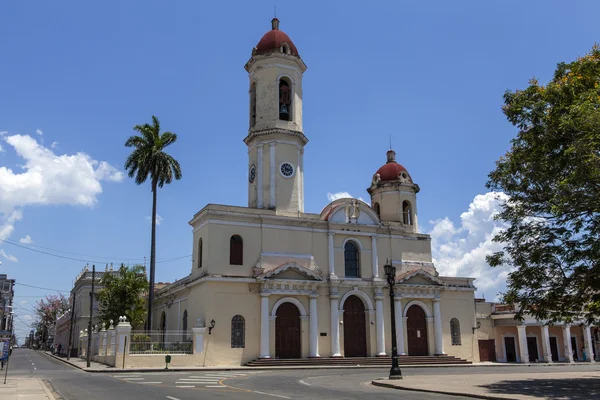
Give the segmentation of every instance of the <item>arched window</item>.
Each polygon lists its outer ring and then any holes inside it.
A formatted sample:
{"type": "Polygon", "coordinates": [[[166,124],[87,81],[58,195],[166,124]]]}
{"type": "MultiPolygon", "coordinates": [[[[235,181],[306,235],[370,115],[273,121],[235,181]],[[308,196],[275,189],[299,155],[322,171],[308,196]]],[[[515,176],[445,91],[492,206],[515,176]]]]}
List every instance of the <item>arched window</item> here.
{"type": "Polygon", "coordinates": [[[184,310],[182,321],[182,331],[183,331],[182,335],[182,339],[184,342],[187,338],[188,322],[188,315],[187,310],[184,310]]]}
{"type": "Polygon", "coordinates": [[[451,337],[452,345],[461,345],[461,341],[460,324],[458,319],[456,318],[452,318],[450,322],[451,337]]]}
{"type": "Polygon", "coordinates": [[[289,83],[284,79],[280,79],[279,84],[279,120],[291,120],[291,88],[289,83]]]}
{"type": "Polygon", "coordinates": [[[254,81],[251,86],[250,93],[250,127],[254,127],[256,123],[256,84],[254,81]]]}
{"type": "Polygon", "coordinates": [[[239,315],[235,315],[232,319],[231,324],[231,348],[245,348],[245,320],[243,316],[239,315]]]}
{"type": "Polygon", "coordinates": [[[402,206],[403,210],[403,223],[406,225],[411,225],[413,224],[412,217],[412,209],[410,204],[408,201],[404,201],[402,206]]]}
{"type": "Polygon", "coordinates": [[[230,265],[243,265],[243,241],[240,235],[233,235],[230,239],[230,265]]]}
{"type": "Polygon", "coordinates": [[[374,203],[373,206],[373,208],[378,217],[380,218],[380,207],[379,203],[374,203]]]}
{"type": "Polygon", "coordinates": [[[202,238],[199,239],[198,248],[198,261],[197,268],[201,268],[202,266],[203,248],[203,242],[202,238]]]}
{"type": "Polygon", "coordinates": [[[352,241],[347,241],[344,247],[345,273],[345,277],[360,277],[359,264],[359,249],[356,243],[352,241]]]}

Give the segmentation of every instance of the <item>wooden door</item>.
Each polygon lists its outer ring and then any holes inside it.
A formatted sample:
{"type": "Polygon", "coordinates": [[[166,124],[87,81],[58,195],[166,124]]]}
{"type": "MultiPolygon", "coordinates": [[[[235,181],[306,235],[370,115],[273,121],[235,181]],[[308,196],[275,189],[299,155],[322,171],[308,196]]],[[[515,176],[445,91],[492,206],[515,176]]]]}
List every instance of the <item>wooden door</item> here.
{"type": "Polygon", "coordinates": [[[346,299],[344,306],[343,318],[344,324],[344,353],[345,357],[367,357],[366,334],[365,308],[361,299],[356,296],[351,296],[346,299]]]}
{"type": "Polygon", "coordinates": [[[552,358],[552,360],[556,362],[559,361],[558,349],[558,345],[557,338],[555,337],[550,337],[550,347],[552,358]]]}
{"type": "Polygon", "coordinates": [[[529,358],[529,362],[536,362],[539,358],[537,344],[537,339],[534,337],[527,337],[527,343],[529,358]]]}
{"type": "Polygon", "coordinates": [[[509,362],[516,362],[516,352],[515,341],[514,337],[505,337],[504,340],[505,347],[506,353],[506,361],[509,362]]]}
{"type": "Polygon", "coordinates": [[[412,305],[407,312],[407,330],[408,350],[408,354],[412,356],[427,356],[428,354],[427,325],[425,312],[419,305],[412,305]]]}
{"type": "Polygon", "coordinates": [[[301,358],[301,339],[300,316],[299,310],[294,304],[286,302],[280,305],[277,310],[276,317],[276,345],[275,354],[276,358],[280,359],[301,358]]]}
{"type": "Polygon", "coordinates": [[[483,362],[487,361],[494,362],[496,361],[495,346],[495,339],[489,340],[478,340],[479,345],[480,361],[483,362]]]}

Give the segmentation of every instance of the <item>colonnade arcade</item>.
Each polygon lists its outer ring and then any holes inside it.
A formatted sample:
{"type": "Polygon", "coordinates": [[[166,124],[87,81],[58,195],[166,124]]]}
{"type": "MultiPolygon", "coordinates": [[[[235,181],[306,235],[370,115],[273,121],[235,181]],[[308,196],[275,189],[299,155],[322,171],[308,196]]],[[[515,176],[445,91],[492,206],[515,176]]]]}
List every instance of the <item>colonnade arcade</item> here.
{"type": "MultiPolygon", "coordinates": [[[[297,358],[386,356],[385,336],[389,331],[390,309],[384,310],[384,282],[353,282],[329,282],[324,280],[292,281],[273,279],[254,286],[260,297],[261,308],[260,319],[260,358],[297,358]],[[319,326],[319,312],[323,310],[323,303],[319,301],[319,291],[329,288],[329,326],[319,326]],[[325,355],[318,349],[320,336],[329,336],[331,353],[325,355]],[[309,306],[305,307],[307,297],[309,306]]],[[[396,287],[399,293],[395,298],[396,328],[399,355],[444,355],[440,303],[440,287],[424,285],[419,289],[411,285],[400,285],[396,287]]],[[[389,299],[387,290],[385,296],[389,299]]]]}

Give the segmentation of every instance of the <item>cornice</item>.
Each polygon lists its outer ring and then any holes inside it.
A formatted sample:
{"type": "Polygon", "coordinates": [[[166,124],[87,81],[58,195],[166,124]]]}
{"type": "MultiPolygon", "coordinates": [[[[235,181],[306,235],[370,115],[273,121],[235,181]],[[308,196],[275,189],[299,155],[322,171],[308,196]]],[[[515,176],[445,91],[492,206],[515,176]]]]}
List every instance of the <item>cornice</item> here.
{"type": "Polygon", "coordinates": [[[273,135],[280,135],[297,138],[305,145],[308,143],[308,139],[306,137],[302,132],[279,128],[271,128],[267,129],[258,131],[250,131],[248,135],[244,140],[245,144],[248,145],[253,139],[273,135]]]}

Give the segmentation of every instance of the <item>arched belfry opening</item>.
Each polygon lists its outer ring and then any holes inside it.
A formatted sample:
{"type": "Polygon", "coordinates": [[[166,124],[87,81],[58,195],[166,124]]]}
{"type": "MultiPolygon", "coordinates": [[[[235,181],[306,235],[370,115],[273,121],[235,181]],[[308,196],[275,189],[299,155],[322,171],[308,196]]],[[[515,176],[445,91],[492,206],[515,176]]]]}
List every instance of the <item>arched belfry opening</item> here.
{"type": "Polygon", "coordinates": [[[403,223],[406,225],[411,225],[413,224],[412,217],[412,210],[410,202],[406,201],[404,201],[402,206],[403,218],[403,223]]]}
{"type": "Polygon", "coordinates": [[[255,126],[256,124],[256,82],[252,82],[250,90],[250,126],[251,128],[255,126]]]}
{"type": "Polygon", "coordinates": [[[289,82],[285,78],[281,78],[279,82],[279,119],[282,120],[290,121],[292,113],[291,106],[292,108],[291,99],[291,86],[289,82]]]}

